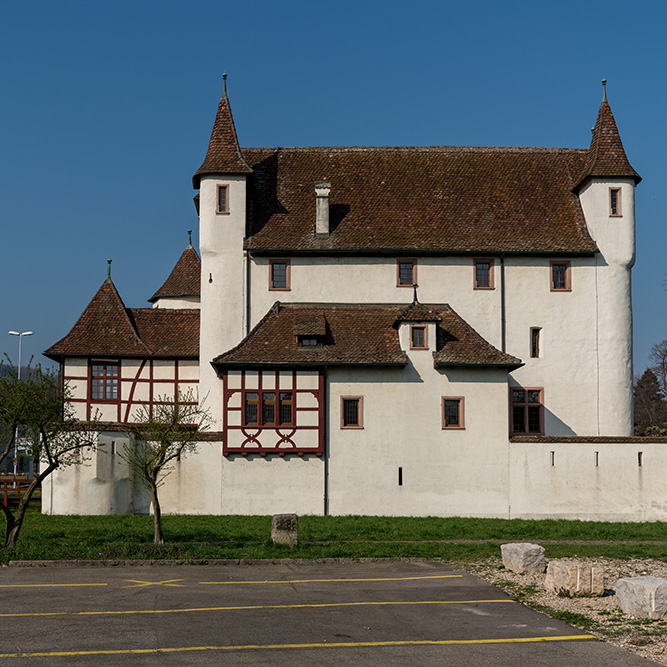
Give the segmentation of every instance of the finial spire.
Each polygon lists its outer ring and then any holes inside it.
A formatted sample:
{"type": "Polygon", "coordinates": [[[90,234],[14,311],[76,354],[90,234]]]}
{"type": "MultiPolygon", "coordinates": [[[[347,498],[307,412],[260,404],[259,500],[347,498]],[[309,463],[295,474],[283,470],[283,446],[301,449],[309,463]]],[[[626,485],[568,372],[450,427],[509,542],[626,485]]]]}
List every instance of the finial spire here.
{"type": "Polygon", "coordinates": [[[188,234],[188,244],[186,248],[187,249],[192,249],[192,245],[191,236],[192,230],[190,229],[187,230],[188,234]]]}
{"type": "Polygon", "coordinates": [[[413,289],[414,293],[413,300],[413,304],[416,305],[418,304],[418,298],[417,293],[418,285],[417,283],[413,283],[413,289]]]}
{"type": "Polygon", "coordinates": [[[602,79],[603,93],[603,97],[602,102],[607,102],[606,87],[607,80],[604,78],[602,79]]]}
{"type": "Polygon", "coordinates": [[[223,73],[223,90],[222,97],[223,99],[227,99],[227,86],[226,82],[227,78],[227,73],[223,73]]]}
{"type": "Polygon", "coordinates": [[[108,266],[107,269],[107,279],[110,280],[111,280],[111,267],[112,259],[107,259],[108,266]]]}

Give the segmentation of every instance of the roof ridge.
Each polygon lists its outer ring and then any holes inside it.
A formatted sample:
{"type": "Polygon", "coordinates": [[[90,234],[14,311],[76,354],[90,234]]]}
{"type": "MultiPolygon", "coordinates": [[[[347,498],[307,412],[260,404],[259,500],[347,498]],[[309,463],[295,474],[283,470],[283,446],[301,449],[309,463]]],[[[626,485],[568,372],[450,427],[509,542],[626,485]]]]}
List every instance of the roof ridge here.
{"type": "Polygon", "coordinates": [[[573,152],[588,153],[588,148],[571,147],[510,146],[481,146],[459,145],[397,145],[375,146],[350,146],[338,145],[336,146],[282,146],[276,147],[246,146],[240,148],[241,152],[246,151],[295,151],[302,152],[325,150],[344,152],[383,151],[452,151],[481,152],[501,152],[505,151],[528,152],[545,152],[550,153],[573,152]]]}

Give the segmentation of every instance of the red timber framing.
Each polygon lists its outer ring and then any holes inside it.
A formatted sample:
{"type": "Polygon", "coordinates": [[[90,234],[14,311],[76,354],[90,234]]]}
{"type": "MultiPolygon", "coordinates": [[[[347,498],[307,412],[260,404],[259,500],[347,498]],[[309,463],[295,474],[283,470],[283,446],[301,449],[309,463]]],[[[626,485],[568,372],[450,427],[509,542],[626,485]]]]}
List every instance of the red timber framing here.
{"type": "Polygon", "coordinates": [[[242,456],[276,454],[280,456],[312,454],[322,457],[324,450],[324,416],[325,380],[323,371],[317,371],[317,387],[303,387],[299,380],[300,372],[296,370],[280,370],[248,371],[242,370],[240,374],[240,386],[237,386],[239,375],[235,374],[234,386],[230,387],[230,373],[225,370],[222,376],[224,389],[223,404],[223,455],[241,454],[242,456]],[[309,446],[305,446],[299,435],[308,436],[309,446]],[[248,373],[253,373],[253,383],[248,382],[248,373]],[[289,382],[284,381],[287,374],[291,377],[289,382]],[[291,419],[288,413],[291,408],[291,419]]]}
{"type": "Polygon", "coordinates": [[[186,361],[175,358],[161,360],[147,359],[141,360],[136,371],[127,376],[128,369],[123,367],[122,359],[88,359],[86,376],[79,374],[64,374],[65,365],[61,363],[61,376],[65,382],[84,381],[86,385],[85,396],[74,394],[70,399],[71,403],[77,405],[85,404],[86,419],[91,419],[97,410],[103,406],[115,406],[115,422],[120,423],[130,423],[133,409],[141,405],[147,406],[152,416],[154,405],[165,402],[157,400],[160,396],[168,394],[177,395],[181,384],[191,386],[199,384],[197,379],[183,379],[179,377],[179,361],[186,361]],[[93,366],[117,366],[117,387],[116,398],[93,398],[93,366]],[[155,365],[157,361],[173,364],[170,377],[155,378],[155,365]],[[138,385],[148,385],[148,400],[141,400],[134,398],[138,385]]]}

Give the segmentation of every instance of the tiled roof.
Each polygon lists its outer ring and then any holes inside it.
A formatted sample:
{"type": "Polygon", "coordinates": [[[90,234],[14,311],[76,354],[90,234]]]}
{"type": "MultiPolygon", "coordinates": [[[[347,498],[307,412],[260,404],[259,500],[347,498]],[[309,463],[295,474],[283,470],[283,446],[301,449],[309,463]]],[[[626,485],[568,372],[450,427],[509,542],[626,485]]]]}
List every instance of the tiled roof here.
{"type": "Polygon", "coordinates": [[[581,149],[436,147],[247,148],[242,152],[254,171],[249,178],[251,207],[247,248],[256,253],[273,251],[298,252],[592,252],[597,248],[588,233],[578,199],[573,193],[574,177],[582,173],[588,152],[581,149]],[[315,236],[315,183],[322,180],[331,182],[330,207],[331,234],[326,237],[315,236]]]}
{"type": "Polygon", "coordinates": [[[438,322],[442,321],[441,316],[423,304],[417,302],[411,304],[404,309],[397,318],[397,322],[405,321],[434,322],[438,322]]]}
{"type": "Polygon", "coordinates": [[[195,189],[199,189],[201,176],[213,174],[246,174],[251,172],[252,170],[245,160],[240,150],[231,110],[227,96],[225,92],[220,100],[206,156],[202,164],[193,177],[193,185],[195,189]]]}
{"type": "Polygon", "coordinates": [[[637,184],[642,179],[630,164],[624,150],[611,108],[607,101],[603,100],[600,107],[585,165],[577,181],[577,188],[589,177],[629,177],[634,179],[637,184]]]}
{"type": "MultiPolygon", "coordinates": [[[[401,350],[396,323],[406,305],[290,304],[275,303],[266,315],[239,345],[214,359],[214,363],[222,366],[252,366],[289,365],[293,366],[350,365],[406,365],[408,356],[401,350]],[[297,339],[298,322],[309,316],[323,318],[326,323],[326,332],[321,347],[299,347],[297,339]]],[[[498,351],[469,326],[447,305],[427,305],[429,312],[436,314],[440,320],[437,326],[437,350],[434,354],[434,363],[439,366],[454,365],[493,365],[511,368],[521,366],[520,360],[498,351]]]]}
{"type": "Polygon", "coordinates": [[[44,352],[47,357],[57,360],[67,356],[89,356],[93,355],[116,356],[198,356],[199,342],[199,310],[189,309],[126,309],[111,279],[106,279],[68,334],[44,352]]]}
{"type": "Polygon", "coordinates": [[[170,297],[200,296],[201,265],[201,261],[198,254],[192,247],[188,247],[182,254],[171,273],[165,282],[148,301],[154,302],[161,298],[170,297]]]}

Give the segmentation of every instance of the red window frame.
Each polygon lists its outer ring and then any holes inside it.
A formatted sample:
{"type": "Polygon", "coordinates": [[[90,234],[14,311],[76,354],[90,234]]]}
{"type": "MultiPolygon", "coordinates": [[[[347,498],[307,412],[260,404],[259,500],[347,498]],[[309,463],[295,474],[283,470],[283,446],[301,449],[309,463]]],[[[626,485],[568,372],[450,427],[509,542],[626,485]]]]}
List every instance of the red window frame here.
{"type": "Polygon", "coordinates": [[[427,325],[410,325],[410,350],[428,350],[428,329],[427,325]],[[419,339],[420,334],[422,338],[420,343],[419,339]],[[415,338],[417,338],[418,343],[415,343],[415,338]]]}
{"type": "Polygon", "coordinates": [[[269,263],[269,291],[289,291],[291,288],[291,264],[289,259],[272,259],[269,263]],[[284,266],[284,275],[281,276],[283,264],[284,266]]]}
{"type": "Polygon", "coordinates": [[[116,362],[91,360],[89,364],[89,393],[91,402],[106,403],[117,403],[120,399],[120,362],[116,362]]]}
{"type": "Polygon", "coordinates": [[[363,429],[363,396],[342,396],[340,400],[340,429],[363,429]],[[351,405],[356,403],[356,422],[347,419],[349,414],[351,417],[351,413],[347,411],[348,404],[351,405]]]}
{"type": "Polygon", "coordinates": [[[229,214],[229,184],[218,184],[216,190],[216,214],[229,214]],[[224,193],[224,196],[221,194],[224,193]]]}
{"type": "Polygon", "coordinates": [[[494,278],[494,260],[489,258],[480,258],[474,260],[474,272],[473,277],[475,290],[491,290],[495,289],[494,278]],[[488,265],[487,285],[481,283],[480,278],[479,267],[484,264],[488,265]]]}
{"type": "Polygon", "coordinates": [[[295,426],[294,411],[294,390],[277,390],[243,390],[242,417],[242,423],[244,427],[253,427],[262,428],[271,427],[275,428],[290,427],[295,426]],[[249,419],[250,415],[254,415],[254,419],[249,419]]]}
{"type": "Polygon", "coordinates": [[[510,435],[544,435],[544,388],[514,386],[509,388],[510,394],[510,435]]]}
{"type": "Polygon", "coordinates": [[[396,271],[396,287],[411,287],[417,283],[417,259],[402,258],[397,260],[396,271]],[[407,278],[408,269],[406,268],[402,270],[402,266],[405,267],[411,266],[409,282],[406,282],[407,278]]]}
{"type": "Polygon", "coordinates": [[[442,430],[461,430],[465,429],[464,412],[464,397],[442,397],[442,430]],[[456,403],[458,409],[457,416],[457,424],[447,423],[447,403],[456,403]]]}
{"type": "Polygon", "coordinates": [[[552,261],[550,264],[550,291],[567,292],[571,291],[571,263],[568,261],[552,261]],[[560,274],[560,267],[564,267],[563,272],[563,280],[561,281],[560,276],[556,273],[560,274]]]}

